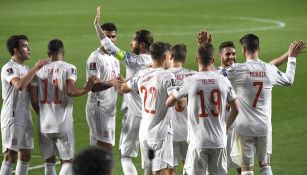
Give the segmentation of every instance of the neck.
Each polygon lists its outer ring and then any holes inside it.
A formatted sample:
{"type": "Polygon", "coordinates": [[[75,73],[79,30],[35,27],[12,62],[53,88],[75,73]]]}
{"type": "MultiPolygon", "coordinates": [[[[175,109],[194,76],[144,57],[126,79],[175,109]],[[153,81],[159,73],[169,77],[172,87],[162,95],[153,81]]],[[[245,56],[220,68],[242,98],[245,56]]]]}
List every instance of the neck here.
{"type": "Polygon", "coordinates": [[[212,64],[208,65],[203,65],[199,64],[199,72],[204,72],[211,71],[215,70],[213,68],[213,65],[212,64]]]}
{"type": "Polygon", "coordinates": [[[140,54],[149,54],[149,50],[145,49],[140,49],[139,55],[140,54]]]}
{"type": "Polygon", "coordinates": [[[254,60],[258,59],[258,52],[253,53],[249,52],[248,52],[244,54],[246,55],[245,56],[246,60],[254,60]]]}
{"type": "Polygon", "coordinates": [[[165,62],[164,61],[162,62],[158,62],[160,61],[153,60],[152,68],[156,69],[157,68],[161,68],[165,69],[165,62]]]}
{"type": "Polygon", "coordinates": [[[183,67],[183,63],[182,62],[174,61],[171,63],[171,67],[174,68],[179,68],[183,67]]]}
{"type": "Polygon", "coordinates": [[[20,64],[24,65],[23,64],[24,62],[25,61],[16,56],[12,56],[12,60],[17,63],[20,64]]]}

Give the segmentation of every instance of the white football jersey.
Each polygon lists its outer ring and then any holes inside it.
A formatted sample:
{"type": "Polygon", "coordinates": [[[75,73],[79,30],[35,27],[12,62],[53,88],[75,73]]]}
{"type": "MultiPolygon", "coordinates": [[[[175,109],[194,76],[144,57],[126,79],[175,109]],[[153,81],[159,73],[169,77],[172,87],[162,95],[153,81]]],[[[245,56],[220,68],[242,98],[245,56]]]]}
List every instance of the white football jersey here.
{"type": "Polygon", "coordinates": [[[239,134],[247,136],[259,137],[260,136],[267,136],[268,132],[268,128],[270,127],[271,117],[272,86],[277,85],[291,85],[294,80],[296,63],[296,58],[289,58],[288,60],[287,69],[286,73],[279,71],[277,67],[271,64],[265,63],[258,59],[256,60],[249,60],[244,63],[240,64],[233,64],[232,68],[228,71],[228,77],[232,84],[235,91],[236,91],[238,98],[239,113],[237,117],[237,123],[236,129],[239,134]]]}
{"type": "Polygon", "coordinates": [[[199,148],[226,148],[226,141],[227,137],[226,132],[226,102],[234,100],[236,96],[228,79],[216,73],[211,71],[205,72],[199,72],[192,76],[186,78],[182,89],[178,91],[173,94],[177,99],[183,97],[188,96],[188,110],[189,138],[192,144],[199,148]]]}
{"type": "MultiPolygon", "coordinates": [[[[125,65],[126,69],[126,79],[127,79],[131,78],[134,74],[140,70],[145,68],[152,64],[152,60],[150,55],[148,54],[144,54],[136,55],[136,54],[124,51],[115,46],[108,37],[105,37],[101,42],[101,43],[108,52],[112,54],[116,58],[120,60],[125,65]]],[[[141,117],[141,99],[139,95],[136,91],[132,91],[129,93],[124,94],[124,96],[122,104],[122,109],[128,107],[130,115],[137,116],[141,117]]]]}
{"type": "Polygon", "coordinates": [[[30,111],[30,100],[29,89],[27,88],[20,91],[15,88],[11,83],[11,80],[15,78],[21,78],[25,76],[29,71],[29,66],[19,64],[11,60],[2,67],[1,74],[2,92],[2,96],[3,102],[1,110],[1,127],[5,127],[10,121],[14,123],[19,126],[32,126],[32,119],[30,111]]]}
{"type": "MultiPolygon", "coordinates": [[[[120,68],[119,61],[112,56],[103,52],[103,51],[98,48],[98,49],[93,52],[92,52],[87,61],[86,75],[87,79],[91,76],[95,76],[103,82],[111,80],[117,77],[120,73],[120,68]]],[[[98,108],[103,111],[104,111],[111,116],[114,116],[116,112],[117,93],[117,89],[115,87],[111,87],[107,89],[102,91],[96,92],[89,92],[88,95],[87,105],[90,106],[97,106],[99,103],[98,108]]]]}
{"type": "MultiPolygon", "coordinates": [[[[177,142],[180,141],[185,141],[187,140],[188,126],[188,119],[187,121],[188,116],[187,111],[187,107],[181,108],[183,109],[178,109],[174,106],[169,109],[170,110],[168,114],[170,114],[172,118],[173,134],[173,141],[177,142]]],[[[168,70],[172,72],[175,75],[176,79],[176,83],[178,87],[178,91],[180,89],[182,85],[185,78],[193,75],[197,72],[196,71],[187,69],[181,67],[179,68],[169,68],[168,70]]]]}
{"type": "Polygon", "coordinates": [[[140,126],[140,133],[146,140],[151,141],[156,141],[165,139],[169,127],[171,123],[171,119],[170,115],[166,115],[168,109],[166,106],[166,102],[168,95],[173,93],[176,89],[175,82],[176,81],[174,75],[170,71],[159,68],[145,68],[137,73],[128,81],[128,85],[134,90],[138,90],[141,97],[142,103],[142,118],[140,126]]]}
{"type": "Polygon", "coordinates": [[[58,133],[67,131],[73,128],[73,104],[72,97],[67,96],[67,88],[66,81],[71,80],[76,81],[77,77],[77,71],[75,66],[66,62],[62,61],[52,61],[52,62],[44,66],[36,73],[36,77],[32,84],[34,86],[38,87],[39,116],[40,132],[45,133],[58,133]]]}

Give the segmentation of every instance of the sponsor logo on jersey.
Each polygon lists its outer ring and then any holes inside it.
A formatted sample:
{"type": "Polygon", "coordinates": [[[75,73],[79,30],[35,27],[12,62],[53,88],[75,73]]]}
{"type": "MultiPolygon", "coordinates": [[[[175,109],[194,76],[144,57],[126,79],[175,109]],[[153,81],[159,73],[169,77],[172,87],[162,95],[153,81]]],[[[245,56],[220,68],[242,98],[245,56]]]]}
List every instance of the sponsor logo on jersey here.
{"type": "Polygon", "coordinates": [[[89,69],[92,70],[96,70],[97,68],[97,67],[95,62],[91,62],[89,65],[89,69]]]}
{"type": "Polygon", "coordinates": [[[5,71],[7,71],[8,75],[10,75],[14,73],[12,68],[9,68],[5,71]]]}

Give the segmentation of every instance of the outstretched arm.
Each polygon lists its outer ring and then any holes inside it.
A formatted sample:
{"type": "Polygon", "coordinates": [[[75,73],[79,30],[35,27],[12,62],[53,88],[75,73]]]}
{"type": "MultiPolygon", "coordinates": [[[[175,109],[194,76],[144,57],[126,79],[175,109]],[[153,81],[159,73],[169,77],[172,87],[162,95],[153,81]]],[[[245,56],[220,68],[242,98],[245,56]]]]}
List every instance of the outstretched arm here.
{"type": "Polygon", "coordinates": [[[39,60],[35,65],[24,77],[20,78],[17,77],[12,79],[10,83],[17,89],[21,91],[22,90],[27,87],[35,76],[37,71],[43,66],[48,63],[49,63],[49,60],[45,59],[47,60],[39,60]]]}
{"type": "MultiPolygon", "coordinates": [[[[278,67],[287,61],[289,56],[289,49],[288,51],[284,53],[284,54],[277,58],[273,59],[270,63],[276,65],[274,66],[278,67]]],[[[297,55],[296,56],[300,54],[300,53],[304,53],[304,48],[306,48],[306,43],[304,41],[300,40],[299,41],[295,41],[292,43],[290,43],[298,46],[295,49],[295,53],[297,53],[297,55]]]]}
{"type": "Polygon", "coordinates": [[[81,96],[82,95],[88,92],[92,89],[95,82],[97,78],[93,76],[91,77],[90,77],[88,81],[87,81],[85,85],[82,89],[78,89],[75,85],[75,81],[70,79],[66,80],[67,86],[67,92],[68,96],[73,97],[81,96]]]}

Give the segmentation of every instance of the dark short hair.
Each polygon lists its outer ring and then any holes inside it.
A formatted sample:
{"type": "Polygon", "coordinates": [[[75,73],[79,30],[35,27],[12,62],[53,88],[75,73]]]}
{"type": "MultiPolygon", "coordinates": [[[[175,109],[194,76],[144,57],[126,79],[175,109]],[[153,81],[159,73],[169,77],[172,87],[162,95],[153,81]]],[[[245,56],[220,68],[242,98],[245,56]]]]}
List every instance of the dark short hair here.
{"type": "Polygon", "coordinates": [[[186,45],[182,44],[178,44],[174,46],[173,46],[171,50],[174,61],[184,62],[186,57],[187,49],[186,50],[186,45]]]}
{"type": "Polygon", "coordinates": [[[254,52],[258,50],[259,48],[259,39],[256,35],[252,34],[247,34],[243,36],[239,41],[243,47],[244,46],[249,52],[254,52]]]}
{"type": "Polygon", "coordinates": [[[27,36],[25,35],[14,35],[10,37],[9,38],[7,41],[7,48],[11,56],[15,55],[14,54],[14,50],[15,48],[19,48],[19,42],[20,40],[24,40],[29,41],[27,36]]]}
{"type": "Polygon", "coordinates": [[[80,152],[75,158],[74,158],[72,167],[73,169],[74,175],[109,175],[113,167],[113,157],[111,152],[103,148],[96,146],[89,146],[89,147],[80,152]]]}
{"type": "Polygon", "coordinates": [[[58,54],[61,49],[64,49],[64,46],[62,41],[58,39],[54,39],[50,41],[48,45],[48,49],[49,51],[52,55],[57,54],[58,54]]]}
{"type": "Polygon", "coordinates": [[[152,44],[153,44],[154,40],[153,36],[151,32],[147,30],[140,30],[136,32],[135,35],[135,39],[136,39],[138,43],[142,43],[142,41],[145,45],[146,49],[150,50],[149,49],[152,44]]]}
{"type": "Polygon", "coordinates": [[[231,41],[224,41],[226,42],[222,42],[219,47],[219,52],[221,52],[224,48],[229,47],[231,47],[235,49],[235,46],[233,42],[231,41]]]}
{"type": "Polygon", "coordinates": [[[114,23],[107,22],[101,25],[102,30],[112,31],[116,31],[117,33],[117,29],[114,23]]]}
{"type": "Polygon", "coordinates": [[[205,65],[209,65],[214,55],[214,48],[212,44],[206,43],[204,44],[202,44],[198,46],[197,53],[198,60],[199,60],[201,64],[205,65]]]}
{"type": "Polygon", "coordinates": [[[157,42],[153,44],[152,44],[150,48],[150,52],[152,59],[157,60],[161,59],[165,53],[165,52],[170,51],[171,51],[171,45],[168,43],[161,42],[157,42]]]}

